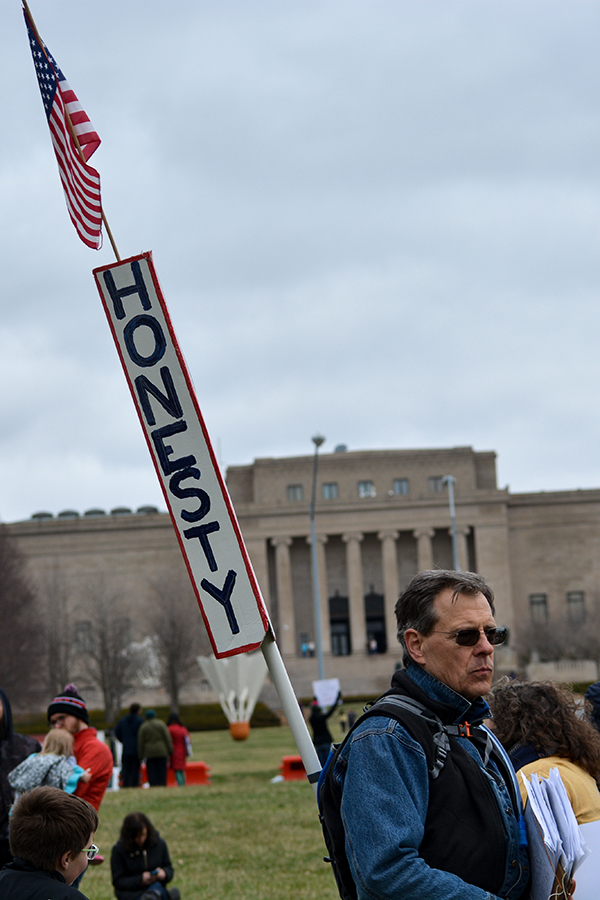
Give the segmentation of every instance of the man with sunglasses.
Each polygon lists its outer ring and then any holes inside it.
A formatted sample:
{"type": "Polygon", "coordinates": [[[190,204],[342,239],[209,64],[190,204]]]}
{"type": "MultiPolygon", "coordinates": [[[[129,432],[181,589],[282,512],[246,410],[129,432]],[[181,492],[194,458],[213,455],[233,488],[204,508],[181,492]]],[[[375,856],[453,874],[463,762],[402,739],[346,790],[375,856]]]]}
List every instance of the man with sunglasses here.
{"type": "Polygon", "coordinates": [[[401,595],[396,606],[398,637],[403,647],[403,669],[394,674],[388,696],[401,695],[419,704],[412,710],[400,709],[393,718],[384,713],[367,718],[357,727],[335,764],[333,777],[342,790],[341,813],[345,831],[345,848],[358,900],[431,900],[489,900],[494,897],[517,900],[527,895],[529,864],[518,793],[510,764],[497,740],[482,724],[490,711],[483,697],[492,687],[494,647],[507,639],[506,629],[495,626],[493,589],[478,574],[439,570],[418,573],[401,595]]]}

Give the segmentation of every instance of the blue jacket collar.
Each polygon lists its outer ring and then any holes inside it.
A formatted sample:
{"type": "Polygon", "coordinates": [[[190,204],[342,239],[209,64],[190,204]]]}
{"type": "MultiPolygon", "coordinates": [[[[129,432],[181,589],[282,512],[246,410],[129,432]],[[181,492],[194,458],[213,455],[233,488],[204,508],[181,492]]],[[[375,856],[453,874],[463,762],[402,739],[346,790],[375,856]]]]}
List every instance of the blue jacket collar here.
{"type": "Polygon", "coordinates": [[[416,662],[412,661],[406,670],[406,675],[422,690],[435,701],[450,707],[456,715],[454,722],[459,723],[466,721],[472,724],[477,724],[490,716],[490,709],[486,701],[481,696],[472,702],[455,691],[432,675],[416,662]]]}

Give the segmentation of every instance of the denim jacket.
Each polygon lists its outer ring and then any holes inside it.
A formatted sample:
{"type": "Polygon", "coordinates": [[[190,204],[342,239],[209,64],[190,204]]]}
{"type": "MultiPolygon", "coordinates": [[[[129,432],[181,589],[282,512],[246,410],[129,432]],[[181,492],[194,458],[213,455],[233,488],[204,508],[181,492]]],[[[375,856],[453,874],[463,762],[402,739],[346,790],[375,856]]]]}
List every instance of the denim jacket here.
{"type": "MultiPolygon", "coordinates": [[[[464,881],[452,873],[429,867],[419,855],[427,813],[429,793],[429,774],[424,750],[397,721],[384,716],[373,716],[359,726],[343,750],[334,770],[334,777],[343,790],[341,810],[346,836],[346,850],[359,900],[491,900],[496,896],[508,900],[520,900],[528,885],[529,869],[527,849],[519,845],[519,826],[508,789],[502,780],[489,778],[502,817],[507,851],[504,883],[497,896],[464,881]]],[[[471,703],[432,676],[417,664],[411,663],[406,671],[411,679],[434,700],[452,704],[456,711],[456,725],[469,720],[475,709],[481,714],[482,700],[471,703]]],[[[465,737],[463,747],[482,765],[478,750],[465,737]]]]}

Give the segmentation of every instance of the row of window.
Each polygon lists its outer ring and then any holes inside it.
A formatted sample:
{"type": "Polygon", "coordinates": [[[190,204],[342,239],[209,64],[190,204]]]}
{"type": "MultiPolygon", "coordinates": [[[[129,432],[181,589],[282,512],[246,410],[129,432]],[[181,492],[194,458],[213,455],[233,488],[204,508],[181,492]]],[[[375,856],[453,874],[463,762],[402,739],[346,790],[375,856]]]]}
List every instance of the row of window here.
{"type": "MultiPolygon", "coordinates": [[[[567,614],[569,619],[572,623],[579,623],[584,621],[585,617],[585,595],[583,591],[571,591],[566,593],[567,614]]],[[[541,624],[546,624],[548,621],[548,605],[546,593],[533,593],[529,595],[529,602],[531,618],[534,623],[541,624]]]]}
{"type": "MultiPolygon", "coordinates": [[[[357,494],[359,498],[373,498],[377,496],[375,485],[372,480],[362,480],[357,482],[357,494]]],[[[409,478],[394,478],[390,495],[405,496],[409,495],[409,478]]],[[[339,498],[338,482],[323,482],[322,487],[322,499],[327,500],[334,500],[339,498]]],[[[293,502],[304,500],[304,490],[302,484],[292,484],[287,486],[287,500],[293,502]]],[[[442,493],[445,488],[445,476],[433,476],[428,479],[429,492],[437,494],[442,493]]]]}

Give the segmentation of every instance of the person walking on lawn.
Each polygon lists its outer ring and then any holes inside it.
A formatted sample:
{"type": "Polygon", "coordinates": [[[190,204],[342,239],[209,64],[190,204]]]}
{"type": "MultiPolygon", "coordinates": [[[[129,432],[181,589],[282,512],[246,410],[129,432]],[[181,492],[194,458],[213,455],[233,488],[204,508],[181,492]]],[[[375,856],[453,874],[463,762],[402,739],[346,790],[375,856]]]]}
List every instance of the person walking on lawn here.
{"type": "Polygon", "coordinates": [[[138,755],[141,761],[145,759],[149,786],[166,786],[168,759],[173,751],[173,742],[166,724],[158,717],[153,709],[148,709],[145,714],[145,720],[138,732],[138,755]]]}

